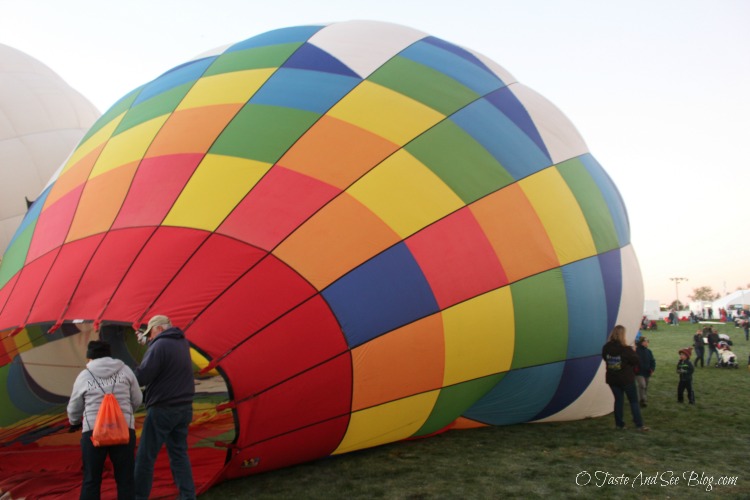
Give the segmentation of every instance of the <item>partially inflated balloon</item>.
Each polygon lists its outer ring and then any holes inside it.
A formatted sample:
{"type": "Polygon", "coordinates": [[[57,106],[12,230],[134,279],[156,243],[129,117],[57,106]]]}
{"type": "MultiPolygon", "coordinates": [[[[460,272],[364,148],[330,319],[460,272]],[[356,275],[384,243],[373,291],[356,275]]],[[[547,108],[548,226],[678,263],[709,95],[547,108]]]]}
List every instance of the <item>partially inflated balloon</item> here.
{"type": "Polygon", "coordinates": [[[0,44],[0,131],[0,253],[4,252],[27,210],[27,200],[33,201],[43,190],[48,181],[65,160],[100,114],[94,106],[45,65],[19,50],[0,44]]]}
{"type": "Polygon", "coordinates": [[[545,99],[515,81],[508,72],[479,54],[409,28],[378,22],[346,22],[323,26],[304,26],[271,31],[175,68],[124,97],[95,124],[21,227],[0,268],[0,329],[19,333],[39,324],[62,325],[79,318],[100,327],[141,324],[154,314],[166,314],[185,331],[192,344],[227,381],[234,432],[226,459],[201,484],[454,428],[595,416],[612,411],[600,368],[600,348],[614,324],[637,325],[643,298],[639,268],[631,246],[626,211],[617,190],[567,119],[545,99]]]}

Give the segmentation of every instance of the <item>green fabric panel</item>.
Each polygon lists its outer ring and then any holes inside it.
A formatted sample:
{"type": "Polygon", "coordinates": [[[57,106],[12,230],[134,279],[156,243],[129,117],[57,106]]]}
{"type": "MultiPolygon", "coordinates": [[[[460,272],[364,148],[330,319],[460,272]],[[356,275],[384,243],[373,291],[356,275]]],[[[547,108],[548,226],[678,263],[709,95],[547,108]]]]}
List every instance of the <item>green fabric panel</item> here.
{"type": "Polygon", "coordinates": [[[568,315],[566,293],[561,269],[557,268],[522,280],[511,285],[516,327],[515,343],[512,370],[560,361],[566,359],[568,340],[568,315]]]}
{"type": "Polygon", "coordinates": [[[1,367],[0,368],[0,387],[4,388],[0,392],[0,408],[3,408],[0,412],[0,427],[7,427],[29,417],[30,415],[18,409],[11,401],[9,395],[10,391],[7,390],[8,380],[11,365],[10,363],[1,367]]]}
{"type": "Polygon", "coordinates": [[[607,204],[598,186],[585,167],[579,159],[575,158],[557,165],[557,168],[573,193],[584,215],[595,243],[598,254],[603,253],[620,247],[616,228],[613,221],[607,204]]]}
{"type": "Polygon", "coordinates": [[[396,91],[424,104],[447,116],[480,97],[477,93],[441,72],[437,71],[422,64],[400,57],[394,57],[370,76],[369,80],[396,91]]]}
{"type": "Polygon", "coordinates": [[[159,116],[172,113],[192,87],[196,82],[192,81],[173,88],[138,104],[129,110],[122,120],[113,134],[113,137],[133,127],[159,116]]]}
{"type": "Polygon", "coordinates": [[[205,73],[203,77],[236,71],[266,68],[279,68],[303,43],[289,43],[270,46],[256,47],[238,51],[228,52],[221,55],[212,63],[205,73]]]}
{"type": "Polygon", "coordinates": [[[138,96],[144,85],[132,91],[116,103],[98,119],[85,135],[80,142],[82,143],[108,124],[114,119],[126,111],[132,104],[138,96]]]}
{"type": "Polygon", "coordinates": [[[209,153],[239,157],[271,163],[275,163],[320,116],[316,113],[296,109],[255,104],[247,104],[237,115],[222,133],[211,148],[209,153]]]}
{"type": "Polygon", "coordinates": [[[439,431],[451,423],[500,382],[506,373],[500,373],[462,383],[442,389],[431,415],[415,436],[423,436],[439,431]]]}
{"type": "Polygon", "coordinates": [[[37,221],[32,222],[23,232],[18,235],[6,252],[2,257],[2,261],[0,264],[0,287],[4,286],[23,266],[29,249],[31,240],[37,221]]]}
{"type": "Polygon", "coordinates": [[[418,159],[443,180],[464,202],[468,204],[513,182],[513,178],[483,146],[453,122],[447,120],[438,124],[407,145],[405,149],[418,159]]]}

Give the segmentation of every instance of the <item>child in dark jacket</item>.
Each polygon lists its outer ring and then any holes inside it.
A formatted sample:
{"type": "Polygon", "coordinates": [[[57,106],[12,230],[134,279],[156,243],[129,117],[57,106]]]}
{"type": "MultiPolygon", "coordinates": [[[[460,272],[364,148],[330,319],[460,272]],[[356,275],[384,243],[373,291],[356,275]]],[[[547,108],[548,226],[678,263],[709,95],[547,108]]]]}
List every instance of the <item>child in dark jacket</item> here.
{"type": "Polygon", "coordinates": [[[693,364],[691,363],[690,359],[692,352],[692,348],[689,347],[678,350],[680,358],[677,365],[677,373],[679,374],[678,393],[678,403],[684,403],[684,393],[687,389],[688,399],[690,404],[695,404],[695,397],[692,385],[692,377],[694,370],[693,364]]]}

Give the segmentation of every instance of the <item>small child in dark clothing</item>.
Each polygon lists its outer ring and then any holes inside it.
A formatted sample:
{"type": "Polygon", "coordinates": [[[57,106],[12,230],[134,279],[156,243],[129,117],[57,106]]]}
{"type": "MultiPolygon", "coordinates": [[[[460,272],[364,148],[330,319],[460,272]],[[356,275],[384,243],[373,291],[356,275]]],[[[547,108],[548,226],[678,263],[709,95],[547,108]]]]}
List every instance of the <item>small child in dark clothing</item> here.
{"type": "Polygon", "coordinates": [[[690,359],[692,352],[692,348],[687,348],[679,349],[679,354],[680,358],[677,365],[677,373],[679,374],[678,393],[678,402],[683,404],[685,390],[687,390],[689,403],[691,404],[695,404],[695,397],[692,385],[692,377],[694,370],[693,364],[691,363],[690,359]]]}

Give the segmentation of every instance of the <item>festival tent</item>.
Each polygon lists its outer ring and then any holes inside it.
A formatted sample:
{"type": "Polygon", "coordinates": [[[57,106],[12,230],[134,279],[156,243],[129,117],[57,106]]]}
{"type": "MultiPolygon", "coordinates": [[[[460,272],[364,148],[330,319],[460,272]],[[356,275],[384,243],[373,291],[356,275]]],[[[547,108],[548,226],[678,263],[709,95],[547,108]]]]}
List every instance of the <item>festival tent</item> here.
{"type": "MultiPolygon", "coordinates": [[[[381,22],[355,21],[285,28],[261,34],[173,68],[115,103],[93,126],[24,219],[0,266],[0,459],[4,463],[45,463],[44,481],[16,469],[0,469],[0,488],[16,496],[75,495],[80,464],[74,436],[64,432],[65,380],[83,366],[80,353],[87,338],[104,337],[132,365],[143,355],[132,334],[154,314],[166,314],[185,332],[195,351],[199,387],[189,441],[194,474],[200,492],[223,480],[453,429],[593,417],[612,412],[612,396],[604,381],[600,350],[614,324],[624,324],[634,336],[641,318],[644,294],[625,206],[615,186],[568,119],[555,106],[483,55],[411,28],[381,22]]],[[[165,458],[161,458],[154,495],[175,495],[165,458]]]]}
{"type": "Polygon", "coordinates": [[[733,309],[737,309],[750,306],[750,290],[737,290],[712,302],[712,307],[716,316],[720,308],[723,308],[727,310],[733,309]]]}

